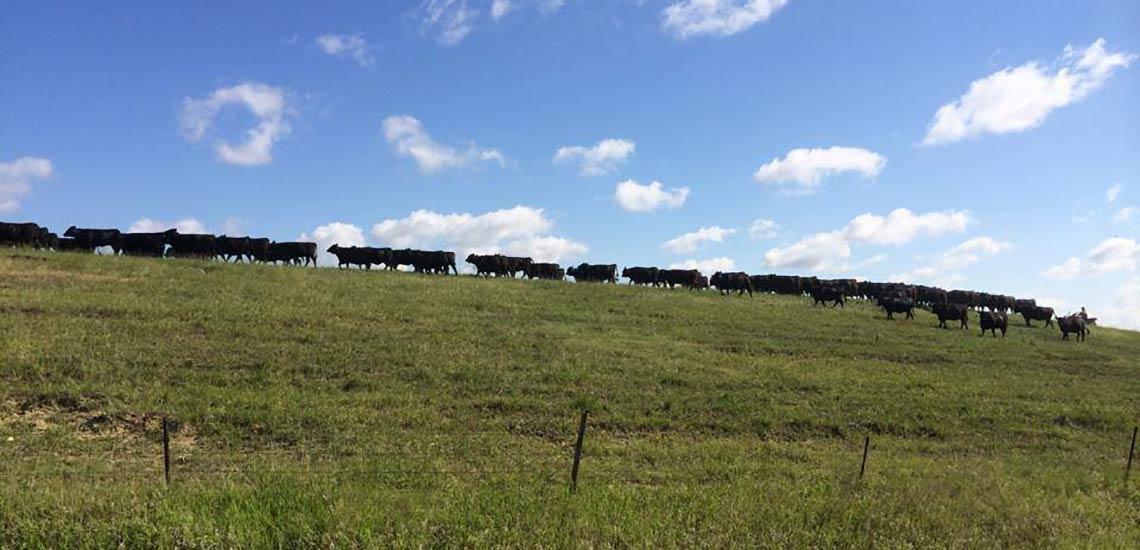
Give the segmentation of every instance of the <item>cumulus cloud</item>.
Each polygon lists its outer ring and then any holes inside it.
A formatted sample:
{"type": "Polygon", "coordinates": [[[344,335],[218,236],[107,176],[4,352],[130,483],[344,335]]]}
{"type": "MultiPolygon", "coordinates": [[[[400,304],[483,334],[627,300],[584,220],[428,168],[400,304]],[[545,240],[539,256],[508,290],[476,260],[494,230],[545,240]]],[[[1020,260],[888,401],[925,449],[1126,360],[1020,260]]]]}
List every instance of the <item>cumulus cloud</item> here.
{"type": "Polygon", "coordinates": [[[732,258],[726,257],[716,257],[705,259],[688,259],[682,262],[670,264],[670,269],[695,269],[706,275],[711,275],[718,271],[725,272],[737,271],[735,262],[732,258]]]}
{"type": "Polygon", "coordinates": [[[634,212],[650,212],[661,209],[675,209],[681,207],[686,201],[690,191],[688,187],[673,188],[666,190],[661,182],[654,181],[646,185],[642,185],[633,180],[627,180],[617,184],[615,191],[615,200],[623,210],[634,212]]]}
{"type": "Polygon", "coordinates": [[[452,249],[464,256],[469,252],[484,253],[502,252],[528,256],[539,262],[555,262],[583,255],[589,250],[584,244],[549,235],[554,225],[541,208],[521,206],[481,214],[455,213],[448,214],[427,210],[416,210],[404,218],[384,220],[374,225],[371,231],[372,238],[381,245],[395,248],[452,249]]]}
{"type": "Polygon", "coordinates": [[[965,231],[971,219],[968,211],[949,210],[916,214],[905,208],[897,208],[884,217],[868,213],[858,216],[850,221],[843,231],[844,236],[854,242],[866,244],[887,245],[901,245],[920,237],[937,236],[952,233],[959,233],[965,231]]]}
{"type": "Polygon", "coordinates": [[[761,240],[773,238],[779,234],[781,228],[775,221],[768,219],[758,218],[750,224],[748,232],[751,238],[761,240]]]}
{"type": "Polygon", "coordinates": [[[594,176],[603,175],[615,171],[619,165],[634,153],[636,145],[633,141],[625,139],[611,139],[602,140],[592,147],[580,146],[565,146],[558,149],[554,158],[554,163],[578,163],[581,176],[594,176]]]}
{"type": "Polygon", "coordinates": [[[971,83],[968,91],[958,99],[939,108],[929,126],[922,145],[937,145],[951,143],[985,134],[1001,134],[1024,131],[1038,126],[1055,110],[1079,101],[1104,85],[1116,70],[1127,67],[1137,56],[1121,52],[1110,53],[1106,50],[1104,39],[1098,39],[1092,45],[1083,48],[1067,46],[1061,58],[1051,67],[1035,61],[1011,68],[1004,69],[971,83]]]}
{"type": "Polygon", "coordinates": [[[1129,206],[1120,209],[1115,212],[1113,219],[1114,222],[1119,223],[1127,223],[1136,212],[1136,207],[1129,206]]]}
{"type": "Polygon", "coordinates": [[[334,255],[327,252],[328,248],[334,244],[344,247],[359,246],[365,246],[365,236],[362,229],[352,224],[343,222],[335,222],[319,226],[311,232],[307,232],[300,235],[299,240],[304,241],[316,242],[321,265],[338,265],[334,255]]]}
{"type": "Polygon", "coordinates": [[[1006,251],[1013,246],[1009,243],[985,236],[970,239],[944,252],[930,265],[907,272],[891,275],[890,280],[908,282],[933,281],[941,286],[949,282],[960,282],[966,279],[959,273],[952,272],[977,263],[984,257],[993,256],[1006,251]]]}
{"type": "Polygon", "coordinates": [[[565,4],[566,0],[492,0],[490,11],[493,20],[498,21],[516,8],[520,4],[529,4],[534,6],[544,15],[548,15],[557,11],[565,4]]]}
{"type": "Polygon", "coordinates": [[[478,14],[476,10],[469,7],[467,0],[423,0],[420,6],[419,13],[420,24],[423,32],[433,35],[438,43],[444,46],[451,46],[459,43],[473,30],[478,14]]]}
{"type": "Polygon", "coordinates": [[[1106,200],[1110,204],[1115,202],[1119,194],[1123,187],[1123,183],[1116,183],[1107,190],[1105,194],[1106,200]]]}
{"type": "Polygon", "coordinates": [[[1116,289],[1113,302],[1099,313],[1098,323],[1127,329],[1140,330],[1140,277],[1134,276],[1127,280],[1116,289]]]}
{"type": "MultiPolygon", "coordinates": [[[[854,218],[842,229],[810,235],[789,246],[772,248],[765,255],[766,266],[777,268],[796,268],[830,272],[843,271],[852,268],[850,262],[852,245],[902,245],[921,237],[932,237],[964,231],[971,220],[969,212],[950,210],[916,214],[905,208],[898,208],[884,216],[867,213],[854,218]]],[[[981,244],[973,244],[957,253],[965,256],[981,244]]]]}
{"type": "Polygon", "coordinates": [[[336,57],[348,58],[353,60],[362,67],[369,68],[374,64],[374,58],[368,45],[362,33],[355,34],[323,34],[317,37],[314,42],[318,49],[327,54],[336,57]]]}
{"type": "Polygon", "coordinates": [[[407,115],[385,117],[382,126],[382,131],[387,141],[394,147],[398,154],[412,158],[423,172],[430,173],[449,168],[460,168],[482,162],[494,162],[502,166],[507,166],[507,158],[499,150],[482,148],[472,142],[463,150],[435,141],[427,132],[417,118],[407,115]]]}
{"type": "Polygon", "coordinates": [[[715,243],[722,242],[725,238],[737,233],[737,229],[724,228],[717,226],[703,227],[693,232],[687,233],[667,241],[662,244],[663,249],[676,254],[695,252],[699,248],[701,244],[706,242],[715,243]]]}
{"type": "Polygon", "coordinates": [[[176,229],[179,233],[192,234],[200,234],[209,233],[204,225],[198,219],[190,217],[172,222],[161,221],[148,218],[143,218],[136,221],[128,228],[127,232],[153,233],[162,232],[172,229],[176,229]]]}
{"type": "Polygon", "coordinates": [[[493,19],[497,21],[506,15],[513,7],[510,0],[493,0],[491,8],[491,14],[493,19]]]}
{"type": "Polygon", "coordinates": [[[854,172],[865,178],[872,178],[878,175],[885,166],[887,159],[879,154],[862,148],[835,146],[829,148],[795,149],[787,153],[783,159],[778,157],[763,165],[754,173],[753,178],[758,184],[795,185],[794,193],[811,193],[817,190],[822,180],[826,177],[847,172],[854,172]]]}
{"type": "Polygon", "coordinates": [[[1140,260],[1140,243],[1133,239],[1114,237],[1105,240],[1098,244],[1082,259],[1075,257],[1071,257],[1063,263],[1047,269],[1044,273],[1047,277],[1063,280],[1117,271],[1135,271],[1140,260]]]}
{"type": "Polygon", "coordinates": [[[21,157],[11,162],[0,162],[0,213],[9,213],[17,211],[20,207],[20,202],[30,194],[33,182],[45,180],[53,175],[53,166],[49,159],[34,157],[21,157]]]}
{"type": "Polygon", "coordinates": [[[221,139],[215,141],[214,146],[217,157],[222,161],[231,164],[249,166],[269,164],[272,160],[272,150],[275,144],[290,133],[291,129],[288,119],[290,115],[285,93],[283,89],[256,82],[247,82],[230,87],[217,89],[204,99],[184,98],[180,118],[183,136],[192,143],[202,141],[222,108],[228,105],[240,105],[246,107],[257,119],[257,125],[245,132],[245,141],[237,145],[232,145],[221,139]]]}
{"type": "Polygon", "coordinates": [[[672,3],[662,11],[663,29],[681,39],[702,36],[730,36],[748,29],[757,24],[764,22],[787,3],[787,0],[683,0],[672,3]]]}

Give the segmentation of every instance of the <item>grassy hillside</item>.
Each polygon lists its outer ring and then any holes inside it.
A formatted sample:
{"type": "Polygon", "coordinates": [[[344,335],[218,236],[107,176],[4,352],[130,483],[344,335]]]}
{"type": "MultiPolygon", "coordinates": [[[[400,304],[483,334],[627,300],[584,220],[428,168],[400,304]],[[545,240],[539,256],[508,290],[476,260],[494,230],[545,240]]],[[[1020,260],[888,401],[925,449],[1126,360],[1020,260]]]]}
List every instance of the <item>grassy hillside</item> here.
{"type": "Polygon", "coordinates": [[[173,546],[676,547],[744,545],[890,547],[1140,547],[1140,479],[1122,482],[1131,429],[1140,415],[1140,334],[1097,327],[1086,343],[1063,342],[1055,329],[1013,327],[1004,341],[964,331],[936,329],[932,314],[894,323],[865,303],[838,310],[811,307],[810,300],[548,282],[513,281],[1,251],[0,267],[0,546],[173,546]],[[578,414],[591,410],[578,493],[567,489],[578,414]],[[173,423],[174,484],[162,486],[160,421],[164,413],[173,423]],[[857,481],[864,435],[873,438],[866,477],[857,481]]]}

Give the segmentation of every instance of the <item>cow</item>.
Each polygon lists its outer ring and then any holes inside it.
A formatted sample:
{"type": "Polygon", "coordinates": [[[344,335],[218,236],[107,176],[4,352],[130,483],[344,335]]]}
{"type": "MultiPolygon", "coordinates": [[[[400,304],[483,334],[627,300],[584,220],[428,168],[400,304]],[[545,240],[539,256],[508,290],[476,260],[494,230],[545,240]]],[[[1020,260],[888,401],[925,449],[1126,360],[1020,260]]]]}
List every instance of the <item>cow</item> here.
{"type": "Polygon", "coordinates": [[[622,269],[621,276],[630,280],[633,285],[651,285],[656,288],[659,284],[659,269],[655,267],[629,267],[622,269]]]}
{"type": "Polygon", "coordinates": [[[66,237],[58,237],[55,249],[61,252],[68,252],[81,251],[82,249],[74,238],[66,237]]]}
{"type": "Polygon", "coordinates": [[[716,287],[722,295],[726,295],[734,291],[741,295],[747,292],[750,297],[754,294],[750,278],[745,272],[733,272],[725,273],[717,271],[710,279],[711,286],[716,287]]]}
{"type": "Polygon", "coordinates": [[[947,299],[949,303],[959,304],[971,308],[975,308],[979,306],[977,293],[972,291],[952,290],[947,292],[947,299]]]}
{"type": "Polygon", "coordinates": [[[272,263],[278,262],[308,265],[311,263],[315,266],[317,265],[317,247],[316,243],[310,242],[279,242],[273,241],[269,243],[266,261],[272,263]]]}
{"type": "Polygon", "coordinates": [[[844,306],[845,300],[845,296],[843,290],[826,284],[822,284],[808,292],[813,299],[813,306],[822,304],[826,306],[828,302],[833,302],[832,307],[840,306],[844,306]]]}
{"type": "Polygon", "coordinates": [[[1033,299],[1015,299],[1013,308],[1013,312],[1020,314],[1025,310],[1037,307],[1036,301],[1033,299]]]}
{"type": "Polygon", "coordinates": [[[509,276],[507,265],[506,257],[498,254],[490,255],[480,255],[472,253],[466,257],[465,262],[475,266],[477,276],[509,276]]]}
{"type": "Polygon", "coordinates": [[[25,246],[40,247],[42,239],[47,232],[47,230],[34,223],[28,222],[23,223],[0,223],[0,244],[12,246],[25,246]]]}
{"type": "Polygon", "coordinates": [[[567,270],[567,274],[580,282],[608,282],[617,284],[617,268],[616,264],[592,264],[582,263],[577,266],[572,267],[567,270]]]}
{"type": "Polygon", "coordinates": [[[959,320],[961,329],[968,329],[968,308],[962,304],[942,303],[934,303],[931,310],[937,315],[939,322],[939,327],[944,329],[948,328],[946,322],[954,320],[959,320]]]}
{"type": "Polygon", "coordinates": [[[264,263],[269,262],[271,241],[267,238],[249,238],[249,252],[248,254],[251,261],[256,261],[264,263]]]}
{"type": "Polygon", "coordinates": [[[1050,327],[1053,326],[1053,322],[1054,312],[1053,308],[1038,306],[1034,306],[1022,310],[1021,313],[1025,321],[1026,327],[1032,327],[1031,320],[1042,320],[1046,322],[1046,327],[1050,327]]]}
{"type": "Polygon", "coordinates": [[[788,295],[797,296],[802,294],[803,288],[800,276],[785,276],[773,275],[774,279],[773,284],[775,293],[781,295],[788,295]]]}
{"type": "Polygon", "coordinates": [[[992,337],[996,338],[996,330],[1001,330],[1004,339],[1008,326],[1008,318],[1005,313],[998,311],[979,311],[981,330],[980,337],[984,337],[985,332],[989,329],[992,337]]]}
{"type": "Polygon", "coordinates": [[[709,288],[710,286],[709,278],[703,275],[698,275],[698,276],[694,284],[690,287],[690,291],[697,290],[704,290],[709,288]]]}
{"type": "Polygon", "coordinates": [[[247,257],[252,257],[251,245],[251,241],[250,237],[231,237],[223,235],[218,237],[215,242],[215,256],[221,257],[223,261],[227,262],[232,259],[235,263],[243,261],[247,257]]]}
{"type": "Polygon", "coordinates": [[[532,259],[528,257],[520,257],[504,256],[504,265],[509,277],[515,277],[520,273],[525,273],[526,267],[533,263],[532,259]]]}
{"type": "Polygon", "coordinates": [[[1057,316],[1057,325],[1061,332],[1063,340],[1068,340],[1070,332],[1076,334],[1077,341],[1084,341],[1088,332],[1087,325],[1084,319],[1079,315],[1071,315],[1064,317],[1057,316]]]}
{"type": "Polygon", "coordinates": [[[894,320],[893,314],[898,313],[906,313],[906,319],[914,319],[913,311],[914,307],[914,302],[911,298],[892,296],[880,296],[877,301],[877,306],[883,308],[886,312],[888,320],[894,320]]]}
{"type": "Polygon", "coordinates": [[[916,286],[917,302],[932,307],[939,304],[944,304],[948,303],[947,292],[942,288],[919,285],[916,286]]]}
{"type": "Polygon", "coordinates": [[[527,268],[524,274],[526,278],[531,279],[562,280],[565,276],[565,271],[557,263],[531,263],[527,268]]]}
{"type": "Polygon", "coordinates": [[[668,286],[671,289],[678,285],[686,288],[693,289],[697,284],[701,275],[699,271],[694,269],[666,269],[658,271],[658,276],[659,284],[668,286]]]}
{"type": "Polygon", "coordinates": [[[151,232],[121,233],[119,242],[122,254],[128,256],[153,257],[160,258],[164,256],[167,244],[178,234],[174,228],[163,232],[151,232]]]}
{"type": "Polygon", "coordinates": [[[354,265],[364,269],[370,269],[372,262],[375,257],[371,248],[367,247],[341,247],[337,244],[333,244],[325,251],[338,257],[338,268],[350,267],[354,265]]]}
{"type": "Polygon", "coordinates": [[[411,259],[411,263],[416,273],[447,274],[452,270],[458,276],[458,272],[455,261],[455,253],[444,251],[412,251],[411,259]]]}
{"type": "Polygon", "coordinates": [[[170,248],[167,252],[167,256],[174,257],[199,258],[203,259],[215,257],[216,237],[211,234],[183,234],[177,232],[170,236],[168,242],[170,248]]]}
{"type": "Polygon", "coordinates": [[[56,234],[51,232],[44,228],[36,246],[37,248],[44,249],[59,250],[59,236],[56,234]]]}
{"type": "Polygon", "coordinates": [[[107,246],[111,247],[116,255],[120,252],[119,240],[122,233],[117,229],[102,229],[80,228],[72,226],[65,231],[64,236],[74,238],[79,248],[94,252],[98,247],[107,246]]]}
{"type": "Polygon", "coordinates": [[[399,270],[402,266],[407,265],[411,266],[414,262],[414,256],[418,251],[406,248],[404,249],[392,249],[390,256],[391,261],[387,264],[388,270],[399,270]]]}

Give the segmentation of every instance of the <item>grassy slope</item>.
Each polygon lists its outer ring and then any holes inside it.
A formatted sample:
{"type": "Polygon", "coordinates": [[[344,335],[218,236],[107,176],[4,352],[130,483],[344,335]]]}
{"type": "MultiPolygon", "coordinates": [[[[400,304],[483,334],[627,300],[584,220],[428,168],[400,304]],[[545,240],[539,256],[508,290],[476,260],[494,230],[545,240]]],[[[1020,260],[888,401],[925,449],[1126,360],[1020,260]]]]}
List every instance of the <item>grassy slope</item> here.
{"type": "Polygon", "coordinates": [[[1014,327],[1005,340],[934,328],[933,315],[919,311],[917,320],[889,322],[865,303],[834,311],[786,297],[725,298],[710,293],[544,282],[506,281],[2,251],[0,266],[0,545],[84,546],[139,545],[664,546],[704,545],[1137,547],[1140,543],[1140,491],[1122,485],[1123,464],[1140,394],[1140,334],[1099,328],[1086,343],[1062,342],[1054,329],[1014,327]],[[566,485],[578,412],[592,409],[579,493],[569,496],[566,485]],[[159,411],[176,421],[174,486],[161,487],[159,411]],[[874,438],[866,479],[856,482],[864,435],[874,438]]]}

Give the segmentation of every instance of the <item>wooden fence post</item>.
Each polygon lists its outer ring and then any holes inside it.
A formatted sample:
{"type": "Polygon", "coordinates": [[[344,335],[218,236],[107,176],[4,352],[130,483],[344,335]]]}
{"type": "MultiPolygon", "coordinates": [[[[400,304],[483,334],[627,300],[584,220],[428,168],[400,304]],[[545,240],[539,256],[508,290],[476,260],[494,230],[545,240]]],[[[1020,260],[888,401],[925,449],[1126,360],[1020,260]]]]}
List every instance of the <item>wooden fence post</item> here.
{"type": "Polygon", "coordinates": [[[1131,468],[1133,463],[1133,459],[1135,451],[1138,431],[1140,431],[1140,426],[1136,426],[1133,433],[1126,469],[1125,478],[1125,482],[1127,483],[1130,473],[1131,468]]]}
{"type": "Polygon", "coordinates": [[[870,437],[866,435],[861,465],[859,479],[863,479],[869,451],[870,437]]]}
{"type": "Polygon", "coordinates": [[[589,411],[588,409],[583,411],[580,420],[577,437],[575,445],[573,465],[571,475],[570,493],[576,492],[577,481],[581,456],[583,443],[589,411]]]}
{"type": "Polygon", "coordinates": [[[169,445],[169,431],[167,418],[163,415],[162,422],[162,431],[163,453],[164,476],[166,485],[169,486],[171,481],[170,448],[169,445]]]}

